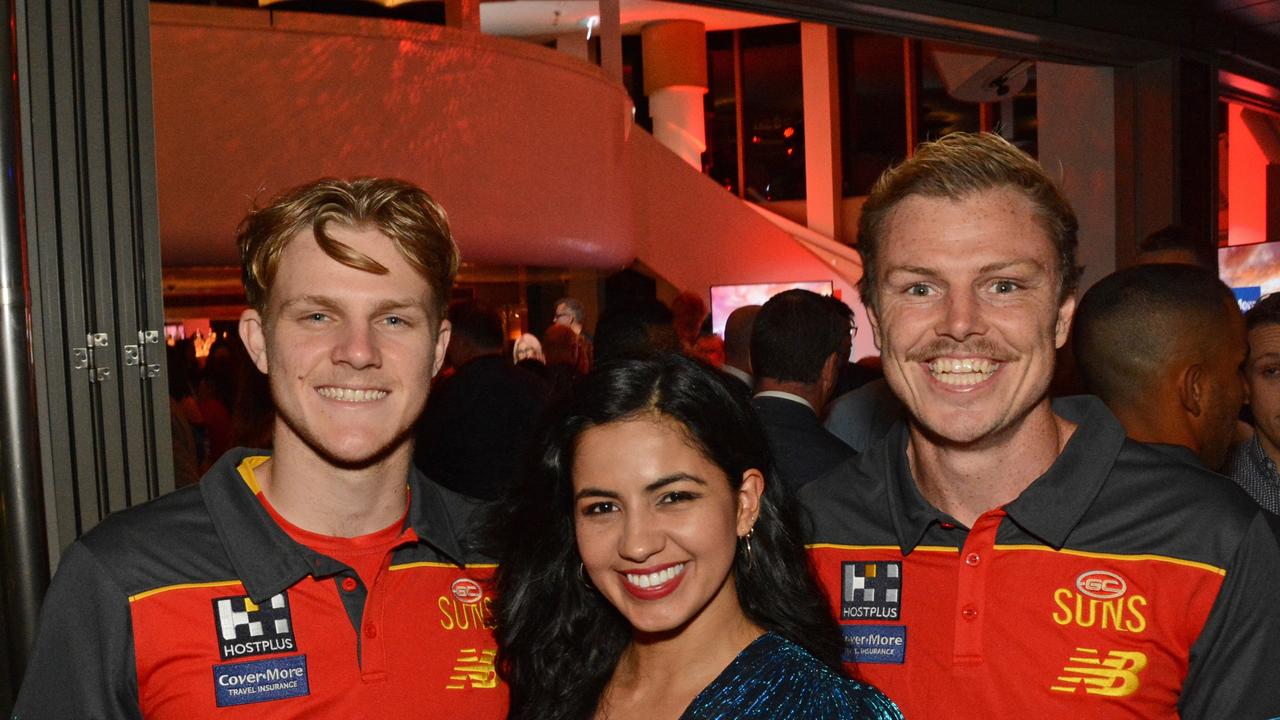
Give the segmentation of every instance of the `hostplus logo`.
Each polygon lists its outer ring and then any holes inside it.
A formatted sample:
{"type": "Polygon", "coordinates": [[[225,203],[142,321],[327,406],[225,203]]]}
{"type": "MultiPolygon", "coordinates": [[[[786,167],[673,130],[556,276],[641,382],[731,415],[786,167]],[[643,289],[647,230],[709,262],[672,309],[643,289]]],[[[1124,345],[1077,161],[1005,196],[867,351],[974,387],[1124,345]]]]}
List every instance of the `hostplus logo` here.
{"type": "Polygon", "coordinates": [[[287,593],[279,593],[261,605],[256,604],[247,596],[217,598],[213,600],[214,619],[218,635],[220,656],[224,660],[243,657],[295,651],[296,647],[287,593]]]}
{"type": "Polygon", "coordinates": [[[872,619],[889,620],[899,620],[901,612],[902,574],[902,563],[898,561],[848,561],[842,563],[841,572],[842,601],[840,611],[840,620],[872,619]]]}

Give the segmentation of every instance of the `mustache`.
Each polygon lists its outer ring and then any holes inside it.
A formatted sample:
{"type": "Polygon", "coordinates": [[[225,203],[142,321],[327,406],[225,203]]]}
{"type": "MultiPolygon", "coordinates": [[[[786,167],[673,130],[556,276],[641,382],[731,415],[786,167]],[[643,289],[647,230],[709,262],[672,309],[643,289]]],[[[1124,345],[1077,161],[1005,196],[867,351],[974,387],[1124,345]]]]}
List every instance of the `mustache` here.
{"type": "Polygon", "coordinates": [[[1014,359],[1014,355],[1007,349],[986,338],[979,337],[963,342],[959,342],[945,338],[938,338],[931,341],[923,347],[912,350],[906,356],[906,360],[910,362],[926,362],[941,356],[978,357],[989,358],[998,362],[1005,362],[1014,359]]]}

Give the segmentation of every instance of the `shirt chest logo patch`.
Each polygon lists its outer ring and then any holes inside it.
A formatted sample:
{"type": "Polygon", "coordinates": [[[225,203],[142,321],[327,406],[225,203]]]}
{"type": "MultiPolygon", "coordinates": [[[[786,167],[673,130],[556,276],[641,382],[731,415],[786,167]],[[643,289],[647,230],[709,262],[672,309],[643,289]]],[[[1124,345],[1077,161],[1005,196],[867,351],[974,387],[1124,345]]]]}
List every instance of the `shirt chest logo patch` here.
{"type": "Polygon", "coordinates": [[[1145,596],[1132,589],[1124,577],[1114,572],[1103,570],[1091,570],[1079,574],[1070,586],[1055,589],[1052,597],[1053,603],[1052,619],[1058,625],[1136,634],[1142,634],[1148,626],[1147,618],[1149,603],[1145,596]]]}
{"type": "Polygon", "coordinates": [[[213,612],[220,656],[224,660],[261,655],[297,651],[288,597],[286,593],[279,593],[259,606],[246,596],[236,596],[213,599],[213,612]]]}
{"type": "Polygon", "coordinates": [[[874,619],[883,620],[899,620],[901,615],[902,583],[902,563],[898,561],[847,561],[841,563],[841,597],[840,620],[874,619]]]}
{"type": "Polygon", "coordinates": [[[1053,692],[1074,693],[1081,691],[1086,694],[1108,697],[1126,697],[1136,693],[1140,686],[1140,674],[1148,665],[1148,657],[1142,652],[1110,650],[1105,656],[1096,648],[1076,648],[1054,684],[1050,688],[1053,692]]]}
{"type": "Polygon", "coordinates": [[[305,654],[277,658],[217,665],[213,667],[216,701],[217,707],[227,707],[310,695],[305,654]]]}
{"type": "Polygon", "coordinates": [[[843,660],[850,663],[901,664],[905,662],[907,627],[900,625],[843,625],[842,629],[844,646],[843,660]]]}

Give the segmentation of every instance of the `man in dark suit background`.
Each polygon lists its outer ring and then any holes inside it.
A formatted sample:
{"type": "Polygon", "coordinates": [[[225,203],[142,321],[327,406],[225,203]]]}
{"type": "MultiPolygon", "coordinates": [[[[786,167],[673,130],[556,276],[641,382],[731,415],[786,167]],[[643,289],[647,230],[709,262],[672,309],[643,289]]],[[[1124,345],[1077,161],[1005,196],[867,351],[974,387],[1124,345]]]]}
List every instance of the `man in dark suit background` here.
{"type": "Polygon", "coordinates": [[[857,453],[822,427],[820,416],[835,387],[839,369],[845,358],[838,357],[841,343],[849,334],[849,323],[821,296],[805,290],[791,290],[776,295],[763,305],[754,322],[751,340],[751,364],[755,374],[755,394],[753,404],[763,423],[780,479],[792,491],[819,477],[857,453]]]}
{"type": "Polygon", "coordinates": [[[505,350],[505,334],[501,317],[496,311],[472,300],[452,303],[447,316],[454,329],[445,357],[456,372],[436,383],[418,425],[415,463],[438,483],[454,491],[483,500],[497,500],[518,472],[525,444],[550,395],[547,382],[527,369],[514,366],[505,350]]]}
{"type": "Polygon", "coordinates": [[[745,305],[734,310],[727,318],[724,331],[724,346],[725,362],[721,370],[745,384],[748,389],[754,388],[754,381],[750,357],[750,347],[753,324],[762,306],[756,305],[745,305]]]}

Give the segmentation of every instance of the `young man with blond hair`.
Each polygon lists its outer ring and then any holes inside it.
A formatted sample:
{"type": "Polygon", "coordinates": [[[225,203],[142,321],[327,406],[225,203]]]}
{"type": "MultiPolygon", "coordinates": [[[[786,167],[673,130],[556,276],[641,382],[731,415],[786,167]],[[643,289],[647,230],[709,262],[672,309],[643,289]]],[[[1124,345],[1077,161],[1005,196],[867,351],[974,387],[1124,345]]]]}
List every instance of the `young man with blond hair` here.
{"type": "Polygon", "coordinates": [[[467,546],[469,503],[432,483],[412,467],[412,430],[449,340],[449,325],[442,317],[459,261],[444,212],[425,192],[407,183],[388,179],[322,180],[287,192],[245,218],[238,239],[250,308],[242,314],[239,333],[254,362],[268,377],[276,410],[272,452],[236,448],[220,459],[198,485],[112,516],[68,549],[46,599],[36,646],[14,714],[20,718],[361,717],[458,716],[495,719],[504,715],[505,695],[494,674],[489,595],[480,582],[489,570],[467,546]]]}
{"type": "Polygon", "coordinates": [[[1097,398],[1048,399],[1055,353],[1067,339],[1075,306],[1077,223],[1069,205],[1036,162],[996,135],[955,134],[921,146],[911,159],[881,176],[863,207],[858,246],[865,264],[861,286],[888,383],[910,416],[857,460],[800,490],[814,521],[811,555],[845,634],[847,660],[898,703],[907,717],[1258,718],[1280,716],[1280,685],[1271,680],[1280,658],[1280,554],[1271,520],[1223,478],[1125,438],[1124,428],[1097,398]]]}

